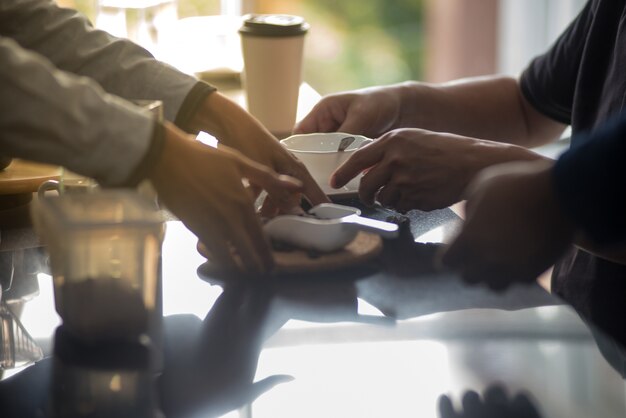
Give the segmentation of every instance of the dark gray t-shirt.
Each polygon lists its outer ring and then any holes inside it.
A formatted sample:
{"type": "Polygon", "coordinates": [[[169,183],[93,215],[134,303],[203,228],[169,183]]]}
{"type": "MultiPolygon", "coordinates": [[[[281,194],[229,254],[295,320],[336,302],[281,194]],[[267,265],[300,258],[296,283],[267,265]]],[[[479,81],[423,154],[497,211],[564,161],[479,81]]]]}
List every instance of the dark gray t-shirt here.
{"type": "MultiPolygon", "coordinates": [[[[589,136],[575,134],[594,129],[622,111],[626,95],[626,0],[590,0],[579,15],[546,53],[536,58],[523,73],[520,86],[526,99],[542,113],[558,121],[571,125],[574,135],[572,147],[577,146],[589,136]]],[[[553,276],[552,285],[553,291],[575,307],[580,313],[626,345],[626,266],[613,263],[593,256],[583,251],[572,248],[566,256],[557,263],[553,276]]],[[[614,190],[615,193],[625,193],[625,190],[614,190]]]]}

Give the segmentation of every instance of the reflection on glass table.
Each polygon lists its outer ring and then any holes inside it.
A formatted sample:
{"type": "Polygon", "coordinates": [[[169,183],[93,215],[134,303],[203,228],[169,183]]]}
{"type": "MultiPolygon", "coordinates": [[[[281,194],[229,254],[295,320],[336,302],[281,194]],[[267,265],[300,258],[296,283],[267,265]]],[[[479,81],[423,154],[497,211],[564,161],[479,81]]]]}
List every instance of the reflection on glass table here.
{"type": "Polygon", "coordinates": [[[42,359],[43,355],[42,350],[7,306],[4,302],[0,302],[0,369],[5,370],[22,367],[30,364],[42,359]]]}
{"type": "MultiPolygon", "coordinates": [[[[445,237],[454,230],[455,217],[446,211],[427,214],[416,212],[409,214],[410,224],[398,241],[386,242],[382,256],[364,266],[314,275],[298,274],[252,283],[226,277],[208,276],[205,261],[196,251],[196,238],[178,221],[168,222],[163,251],[164,369],[153,377],[159,408],[167,417],[207,416],[248,417],[438,417],[440,395],[449,395],[458,411],[463,394],[470,389],[480,394],[495,383],[501,383],[512,393],[527,392],[544,418],[615,417],[626,416],[626,396],[623,374],[623,350],[609,338],[583,322],[571,308],[562,304],[538,286],[515,287],[500,295],[480,287],[468,287],[457,276],[436,271],[432,261],[445,237]]],[[[37,406],[46,405],[55,391],[46,383],[53,372],[55,342],[50,343],[59,321],[54,313],[50,276],[39,274],[40,295],[25,303],[20,320],[43,350],[46,358],[0,381],[0,416],[36,416],[37,406]]],[[[390,214],[366,210],[365,215],[384,218],[390,214]]]]}

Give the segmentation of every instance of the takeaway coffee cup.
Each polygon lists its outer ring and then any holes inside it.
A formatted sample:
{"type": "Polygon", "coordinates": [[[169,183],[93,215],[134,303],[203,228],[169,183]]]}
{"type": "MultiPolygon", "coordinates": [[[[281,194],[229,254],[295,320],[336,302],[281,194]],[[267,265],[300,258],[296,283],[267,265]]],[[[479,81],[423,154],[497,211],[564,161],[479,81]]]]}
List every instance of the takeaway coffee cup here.
{"type": "Polygon", "coordinates": [[[295,123],[299,90],[302,79],[302,66],[304,39],[309,27],[302,17],[289,15],[246,15],[240,30],[244,63],[244,86],[246,93],[248,109],[264,126],[277,136],[284,137],[290,133],[295,123]]]}

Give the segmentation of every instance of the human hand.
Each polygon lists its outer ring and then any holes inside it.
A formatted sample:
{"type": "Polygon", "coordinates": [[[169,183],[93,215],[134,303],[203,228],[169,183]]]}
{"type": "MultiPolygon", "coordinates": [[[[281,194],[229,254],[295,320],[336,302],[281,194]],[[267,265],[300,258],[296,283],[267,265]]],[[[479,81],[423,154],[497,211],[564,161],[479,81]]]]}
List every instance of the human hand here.
{"type": "Polygon", "coordinates": [[[464,394],[462,400],[462,409],[460,413],[455,410],[449,397],[443,394],[439,400],[439,408],[440,418],[541,418],[541,416],[527,395],[523,394],[518,394],[514,398],[510,399],[504,389],[499,386],[492,386],[486,390],[483,399],[474,391],[469,391],[464,394]]]}
{"type": "Polygon", "coordinates": [[[306,117],[295,126],[294,133],[341,132],[364,135],[373,138],[377,137],[399,126],[402,108],[402,85],[392,85],[394,86],[375,87],[328,95],[320,100],[306,117]]]}
{"type": "Polygon", "coordinates": [[[268,168],[252,161],[236,151],[224,146],[217,149],[204,145],[187,136],[168,123],[165,128],[165,143],[159,159],[149,176],[161,200],[193,232],[208,249],[213,261],[227,269],[240,270],[251,273],[266,273],[273,267],[273,259],[269,244],[263,233],[260,221],[254,210],[252,194],[243,186],[242,179],[246,178],[252,184],[266,190],[277,206],[291,204],[293,194],[301,192],[301,184],[296,180],[286,176],[280,176],[268,168]]]}
{"type": "Polygon", "coordinates": [[[460,233],[443,254],[443,264],[459,270],[465,280],[471,283],[483,282],[495,290],[506,288],[511,282],[532,282],[556,261],[573,239],[573,227],[559,207],[554,194],[551,175],[552,161],[538,161],[529,163],[512,163],[495,166],[482,171],[468,189],[467,195],[466,220],[460,233]]]}
{"type": "MultiPolygon", "coordinates": [[[[250,159],[266,166],[278,173],[288,175],[302,181],[302,193],[313,206],[330,201],[312,177],[304,165],[282,146],[277,139],[254,118],[236,103],[217,92],[210,94],[199,108],[193,122],[193,128],[205,131],[215,136],[223,144],[235,149],[250,159]]],[[[265,214],[276,210],[276,205],[269,201],[265,209],[265,214]],[[268,205],[273,209],[267,209],[268,205]]]]}
{"type": "Polygon", "coordinates": [[[482,150],[481,141],[449,134],[438,133],[417,129],[398,129],[383,135],[373,143],[358,150],[331,176],[331,186],[340,188],[361,172],[365,172],[359,187],[359,195],[364,204],[372,205],[376,199],[384,206],[403,212],[413,209],[432,210],[446,207],[460,200],[463,191],[474,174],[487,163],[480,160],[481,152],[485,153],[484,159],[488,162],[489,152],[482,150]]]}

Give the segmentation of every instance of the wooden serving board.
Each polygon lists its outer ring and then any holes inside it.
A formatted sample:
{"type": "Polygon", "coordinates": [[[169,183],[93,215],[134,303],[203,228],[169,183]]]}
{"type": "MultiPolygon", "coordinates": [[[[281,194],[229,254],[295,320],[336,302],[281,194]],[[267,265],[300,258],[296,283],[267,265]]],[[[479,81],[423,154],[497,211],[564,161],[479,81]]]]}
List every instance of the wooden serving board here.
{"type": "Polygon", "coordinates": [[[51,165],[42,164],[16,159],[14,159],[9,166],[0,172],[0,195],[7,195],[29,193],[36,192],[40,185],[47,180],[58,179],[60,175],[60,167],[51,165]]]}
{"type": "MultiPolygon", "coordinates": [[[[298,273],[307,273],[338,270],[344,268],[361,264],[374,258],[379,255],[383,248],[383,242],[379,235],[368,233],[360,231],[354,240],[341,250],[330,253],[323,253],[312,255],[304,250],[274,251],[275,264],[274,275],[280,275],[298,273]]],[[[230,274],[209,262],[202,267],[205,274],[223,278],[230,274]]],[[[206,258],[206,248],[199,243],[198,250],[206,258]]]]}
{"type": "Polygon", "coordinates": [[[371,259],[379,254],[382,249],[382,239],[377,235],[360,231],[357,235],[354,240],[341,250],[329,253],[325,253],[317,254],[312,256],[309,252],[302,250],[294,250],[286,252],[273,251],[276,264],[275,271],[278,274],[289,274],[293,273],[326,271],[335,270],[351,266],[360,264],[371,259]]]}

